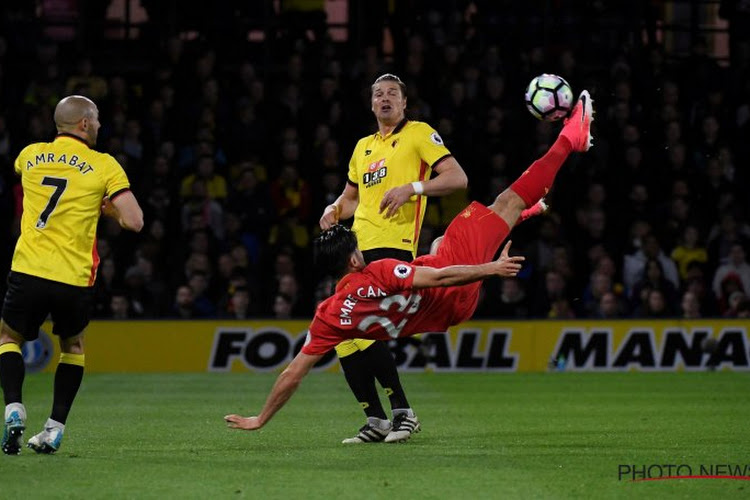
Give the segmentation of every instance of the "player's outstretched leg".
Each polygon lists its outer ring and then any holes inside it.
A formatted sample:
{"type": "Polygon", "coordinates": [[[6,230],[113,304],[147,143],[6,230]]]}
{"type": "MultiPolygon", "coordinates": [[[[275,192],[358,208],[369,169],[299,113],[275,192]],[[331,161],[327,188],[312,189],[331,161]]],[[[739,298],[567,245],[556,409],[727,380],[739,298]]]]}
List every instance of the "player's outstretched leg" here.
{"type": "Polygon", "coordinates": [[[593,101],[587,90],[582,91],[576,104],[570,116],[565,120],[565,124],[559,136],[565,136],[570,142],[574,152],[587,152],[593,144],[593,137],[590,129],[591,123],[594,119],[593,101]]]}
{"type": "Polygon", "coordinates": [[[19,454],[22,447],[22,442],[23,434],[25,429],[26,411],[22,403],[11,403],[6,406],[5,411],[5,419],[2,443],[2,449],[5,454],[10,455],[15,455],[19,454]]]}
{"type": "Polygon", "coordinates": [[[588,92],[584,90],[581,94],[570,116],[566,121],[557,139],[544,156],[534,162],[510,187],[500,194],[489,208],[496,212],[511,228],[515,225],[524,209],[530,209],[542,199],[551,189],[557,173],[565,161],[572,152],[585,152],[591,147],[593,140],[590,127],[593,120],[593,104],[588,92]]]}
{"type": "Polygon", "coordinates": [[[37,453],[44,454],[51,454],[56,452],[60,447],[64,431],[64,425],[49,418],[43,431],[30,438],[26,445],[37,453]]]}

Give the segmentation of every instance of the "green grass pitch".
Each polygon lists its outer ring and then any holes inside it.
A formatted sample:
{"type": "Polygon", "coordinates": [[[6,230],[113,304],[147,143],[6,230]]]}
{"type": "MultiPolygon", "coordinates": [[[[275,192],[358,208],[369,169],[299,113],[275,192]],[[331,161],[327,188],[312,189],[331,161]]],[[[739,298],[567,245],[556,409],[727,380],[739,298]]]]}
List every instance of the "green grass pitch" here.
{"type": "MultiPolygon", "coordinates": [[[[750,374],[720,372],[712,373],[636,373],[456,374],[408,373],[401,377],[424,429],[406,444],[345,446],[339,441],[354,434],[364,420],[341,374],[312,373],[297,393],[266,428],[254,433],[226,429],[221,416],[227,413],[254,414],[261,406],[276,374],[87,375],[71,414],[61,450],[55,456],[38,456],[26,448],[19,457],[0,456],[0,499],[57,498],[284,498],[384,498],[720,498],[749,497],[750,481],[723,479],[689,479],[635,482],[618,477],[619,465],[688,464],[697,475],[699,465],[750,464],[750,374]]],[[[29,416],[26,438],[39,431],[51,406],[51,375],[39,374],[26,377],[24,396],[29,416]]]]}

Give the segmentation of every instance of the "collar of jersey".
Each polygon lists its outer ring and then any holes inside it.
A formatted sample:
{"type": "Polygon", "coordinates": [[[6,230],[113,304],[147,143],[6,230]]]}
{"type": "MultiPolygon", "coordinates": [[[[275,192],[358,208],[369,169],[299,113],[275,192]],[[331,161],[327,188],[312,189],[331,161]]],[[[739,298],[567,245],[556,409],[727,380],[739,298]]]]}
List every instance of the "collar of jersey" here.
{"type": "Polygon", "coordinates": [[[75,140],[80,142],[86,146],[90,148],[90,146],[86,141],[79,137],[72,134],[66,133],[59,133],[55,138],[55,140],[62,138],[66,138],[75,140]]]}
{"type": "Polygon", "coordinates": [[[335,288],[336,292],[338,292],[346,289],[349,288],[350,284],[351,276],[356,272],[349,272],[340,279],[337,283],[335,288]]]}
{"type": "Polygon", "coordinates": [[[405,117],[394,129],[393,131],[386,136],[381,136],[380,132],[378,130],[375,135],[380,138],[384,138],[389,136],[394,135],[400,132],[409,120],[405,117]]]}

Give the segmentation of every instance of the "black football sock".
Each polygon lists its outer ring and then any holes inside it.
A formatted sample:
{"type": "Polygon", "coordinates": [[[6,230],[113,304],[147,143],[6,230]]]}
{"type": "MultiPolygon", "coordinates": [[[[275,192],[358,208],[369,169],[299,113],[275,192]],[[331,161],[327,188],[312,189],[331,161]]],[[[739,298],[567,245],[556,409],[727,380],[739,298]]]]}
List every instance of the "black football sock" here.
{"type": "Polygon", "coordinates": [[[82,381],[84,370],[84,354],[76,354],[62,353],[60,360],[55,373],[53,406],[50,418],[64,425],[69,413],[82,381]]]}
{"type": "Polygon", "coordinates": [[[5,405],[22,402],[22,388],[25,375],[25,366],[21,352],[21,348],[17,344],[11,343],[7,343],[0,346],[0,382],[4,395],[4,399],[5,405]]]}
{"type": "Polygon", "coordinates": [[[410,407],[400,380],[393,356],[386,342],[382,341],[377,341],[364,351],[367,361],[381,386],[383,387],[389,399],[392,409],[399,408],[404,409],[410,407]]]}
{"type": "Polygon", "coordinates": [[[380,401],[375,384],[375,378],[370,369],[362,351],[357,351],[355,353],[339,358],[345,377],[352,391],[367,417],[374,417],[386,420],[388,419],[380,401]]]}

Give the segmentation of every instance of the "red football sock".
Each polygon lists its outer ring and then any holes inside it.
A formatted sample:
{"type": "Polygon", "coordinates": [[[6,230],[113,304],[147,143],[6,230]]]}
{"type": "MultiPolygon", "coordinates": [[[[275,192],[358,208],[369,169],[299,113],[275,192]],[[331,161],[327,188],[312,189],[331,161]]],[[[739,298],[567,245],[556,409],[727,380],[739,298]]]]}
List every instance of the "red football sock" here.
{"type": "Polygon", "coordinates": [[[552,185],[557,172],[572,150],[572,146],[569,140],[563,136],[559,136],[558,138],[545,155],[536,161],[509,187],[524,200],[527,208],[532,206],[548,193],[552,185]]]}

